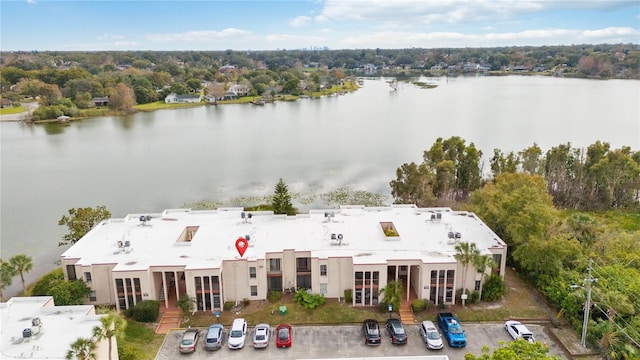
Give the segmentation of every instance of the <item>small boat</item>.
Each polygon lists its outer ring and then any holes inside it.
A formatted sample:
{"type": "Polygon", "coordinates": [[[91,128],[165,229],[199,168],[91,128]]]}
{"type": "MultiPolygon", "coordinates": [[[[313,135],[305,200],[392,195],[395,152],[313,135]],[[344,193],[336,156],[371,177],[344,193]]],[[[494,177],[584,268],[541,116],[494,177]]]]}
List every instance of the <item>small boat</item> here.
{"type": "Polygon", "coordinates": [[[266,103],[265,102],[263,99],[260,99],[252,101],[252,104],[262,106],[266,103]]]}

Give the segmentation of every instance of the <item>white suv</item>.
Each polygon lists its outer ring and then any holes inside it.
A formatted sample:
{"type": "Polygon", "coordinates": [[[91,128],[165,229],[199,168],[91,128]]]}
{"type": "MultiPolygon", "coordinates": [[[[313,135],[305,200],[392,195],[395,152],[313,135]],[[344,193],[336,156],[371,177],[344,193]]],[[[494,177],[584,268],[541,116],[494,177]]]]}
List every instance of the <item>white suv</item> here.
{"type": "Polygon", "coordinates": [[[438,350],[443,348],[443,342],[440,334],[434,324],[430,321],[423,321],[420,327],[419,332],[428,349],[438,350]]]}
{"type": "Polygon", "coordinates": [[[229,332],[228,345],[229,349],[240,349],[244,347],[247,329],[247,323],[245,319],[241,318],[238,318],[233,321],[231,329],[229,332]]]}

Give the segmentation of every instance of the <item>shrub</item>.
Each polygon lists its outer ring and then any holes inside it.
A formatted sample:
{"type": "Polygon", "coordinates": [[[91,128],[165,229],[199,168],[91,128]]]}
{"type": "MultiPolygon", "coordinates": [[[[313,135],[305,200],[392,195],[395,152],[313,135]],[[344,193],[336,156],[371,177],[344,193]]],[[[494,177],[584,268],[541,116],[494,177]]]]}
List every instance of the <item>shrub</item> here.
{"type": "Polygon", "coordinates": [[[320,306],[325,304],[326,300],[323,294],[312,294],[301,288],[295,294],[293,300],[297,303],[301,305],[306,309],[312,309],[320,306]]]}
{"type": "Polygon", "coordinates": [[[506,294],[507,288],[501,276],[497,274],[492,274],[485,283],[483,287],[482,298],[484,301],[491,302],[496,301],[502,298],[506,294]]]}
{"type": "Polygon", "coordinates": [[[422,311],[425,307],[425,301],[421,299],[416,299],[412,301],[411,305],[414,312],[418,312],[422,311]]]}
{"type": "Polygon", "coordinates": [[[40,296],[49,295],[50,289],[60,282],[64,281],[64,274],[62,268],[58,268],[46,274],[39,279],[35,283],[31,289],[30,294],[32,296],[40,296]]]}
{"type": "Polygon", "coordinates": [[[388,313],[388,304],[384,301],[380,301],[378,305],[378,311],[381,313],[388,313]]]}
{"type": "Polygon", "coordinates": [[[248,298],[244,298],[242,301],[243,306],[245,306],[245,307],[250,305],[250,300],[248,298]]]}
{"type": "Polygon", "coordinates": [[[135,321],[142,322],[155,322],[159,315],[159,308],[160,304],[159,301],[153,300],[143,300],[143,301],[135,305],[133,309],[132,317],[135,321]]]}
{"type": "Polygon", "coordinates": [[[271,303],[279,301],[281,298],[282,293],[280,291],[276,291],[272,290],[273,291],[269,291],[267,297],[269,302],[271,302],[271,303]]]}
{"type": "Polygon", "coordinates": [[[223,308],[226,312],[227,311],[232,309],[234,304],[233,303],[232,301],[228,301],[224,302],[224,304],[223,308]]]}
{"type": "Polygon", "coordinates": [[[134,345],[129,344],[125,344],[123,345],[119,345],[118,348],[118,358],[121,360],[134,360],[143,358],[143,354],[139,348],[134,345]]]}
{"type": "Polygon", "coordinates": [[[480,293],[477,291],[473,291],[473,292],[469,294],[468,302],[471,304],[475,304],[479,302],[480,298],[480,293]]]}
{"type": "Polygon", "coordinates": [[[351,303],[353,299],[352,296],[352,289],[345,289],[344,292],[344,296],[345,302],[350,303],[351,303]]]}

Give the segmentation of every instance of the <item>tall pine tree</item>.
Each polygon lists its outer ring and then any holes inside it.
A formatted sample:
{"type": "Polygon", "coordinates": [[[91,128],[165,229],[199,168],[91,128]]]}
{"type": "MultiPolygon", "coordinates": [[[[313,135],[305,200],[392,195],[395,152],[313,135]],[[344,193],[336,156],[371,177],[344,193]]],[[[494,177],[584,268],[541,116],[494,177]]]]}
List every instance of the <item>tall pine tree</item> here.
{"type": "Polygon", "coordinates": [[[272,207],[275,214],[295,215],[296,211],[291,202],[291,196],[289,193],[287,185],[284,182],[281,177],[275,187],[274,195],[272,199],[272,207]]]}

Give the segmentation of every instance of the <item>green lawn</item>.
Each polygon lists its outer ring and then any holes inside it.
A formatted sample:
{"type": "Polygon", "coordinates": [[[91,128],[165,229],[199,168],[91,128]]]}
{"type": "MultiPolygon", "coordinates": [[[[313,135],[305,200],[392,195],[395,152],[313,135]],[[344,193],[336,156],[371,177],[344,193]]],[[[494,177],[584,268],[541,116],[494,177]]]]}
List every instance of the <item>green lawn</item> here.
{"type": "MultiPolygon", "coordinates": [[[[302,306],[293,302],[290,297],[273,303],[266,301],[254,301],[249,306],[239,308],[239,315],[232,311],[221,312],[220,322],[226,325],[230,325],[235,317],[244,317],[249,324],[267,323],[273,325],[281,323],[289,323],[299,325],[324,324],[352,324],[361,323],[364,319],[373,318],[383,321],[386,315],[378,312],[376,308],[369,308],[355,307],[338,302],[334,299],[328,299],[325,304],[315,309],[306,309],[302,306]],[[282,316],[279,312],[279,306],[287,306],[287,313],[282,316]]],[[[183,322],[182,327],[206,327],[218,321],[213,313],[197,313],[183,322]]]]}
{"type": "Polygon", "coordinates": [[[128,319],[124,339],[118,339],[118,348],[121,353],[136,354],[131,356],[137,360],[150,360],[154,359],[164,340],[164,335],[155,334],[155,329],[150,325],[139,323],[128,319]]]}
{"type": "Polygon", "coordinates": [[[8,115],[15,114],[23,112],[25,112],[27,109],[21,106],[15,106],[17,107],[12,107],[4,108],[0,109],[0,115],[8,115]]]}

